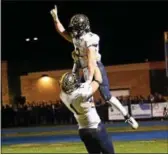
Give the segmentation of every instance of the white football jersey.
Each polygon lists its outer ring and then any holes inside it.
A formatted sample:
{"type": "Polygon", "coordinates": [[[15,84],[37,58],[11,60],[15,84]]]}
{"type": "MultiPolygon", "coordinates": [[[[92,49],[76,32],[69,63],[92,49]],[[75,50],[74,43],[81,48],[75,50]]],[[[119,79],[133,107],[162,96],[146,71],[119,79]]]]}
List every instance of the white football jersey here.
{"type": "Polygon", "coordinates": [[[76,52],[79,57],[80,64],[82,68],[86,68],[88,63],[86,62],[88,62],[87,55],[87,48],[90,46],[94,46],[95,48],[96,56],[96,60],[94,61],[101,61],[101,56],[99,52],[99,41],[100,39],[98,35],[91,32],[89,32],[77,39],[75,38],[73,38],[73,42],[75,49],[76,52]]]}
{"type": "Polygon", "coordinates": [[[87,83],[82,83],[80,87],[70,94],[66,94],[65,92],[61,91],[60,97],[62,101],[71,112],[73,112],[74,115],[78,123],[79,129],[86,128],[97,128],[99,123],[100,123],[100,118],[98,114],[97,113],[93,100],[92,94],[92,90],[91,86],[87,83]]]}

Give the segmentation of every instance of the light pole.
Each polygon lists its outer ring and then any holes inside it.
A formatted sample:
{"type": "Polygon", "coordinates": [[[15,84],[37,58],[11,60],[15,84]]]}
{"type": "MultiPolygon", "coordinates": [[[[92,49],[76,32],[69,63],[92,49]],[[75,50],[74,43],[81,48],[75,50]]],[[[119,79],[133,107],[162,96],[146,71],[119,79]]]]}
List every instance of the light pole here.
{"type": "Polygon", "coordinates": [[[166,75],[168,78],[168,32],[164,32],[164,45],[165,55],[165,59],[166,71],[166,75]]]}

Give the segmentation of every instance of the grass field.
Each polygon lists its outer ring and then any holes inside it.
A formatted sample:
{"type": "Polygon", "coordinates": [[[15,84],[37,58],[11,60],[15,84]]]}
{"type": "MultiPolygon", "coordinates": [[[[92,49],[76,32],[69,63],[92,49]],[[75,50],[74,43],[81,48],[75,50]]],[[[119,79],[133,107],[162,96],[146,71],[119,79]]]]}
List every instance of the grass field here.
{"type": "MultiPolygon", "coordinates": [[[[2,153],[56,153],[54,154],[61,153],[87,153],[83,143],[79,140],[78,131],[72,127],[68,126],[53,126],[55,127],[26,128],[10,129],[6,129],[2,131],[2,145],[1,149],[2,153]]],[[[111,124],[106,127],[107,131],[112,137],[115,150],[116,153],[155,153],[153,154],[160,153],[168,153],[168,126],[167,128],[168,121],[164,122],[152,122],[152,124],[145,123],[146,125],[141,124],[138,130],[132,130],[129,125],[119,126],[119,124],[111,124]]]]}
{"type": "MultiPolygon", "coordinates": [[[[58,143],[50,144],[28,144],[10,145],[2,146],[2,153],[87,153],[87,152],[82,142],[77,142],[79,143],[58,143]]],[[[118,142],[114,142],[114,146],[116,154],[117,153],[168,153],[168,145],[167,140],[155,140],[151,141],[130,141],[118,142]]]]}
{"type": "MultiPolygon", "coordinates": [[[[21,133],[23,132],[19,133],[21,132],[6,134],[4,135],[7,137],[22,137],[37,136],[47,136],[52,135],[50,136],[55,135],[76,135],[78,134],[78,130],[62,130],[58,131],[53,131],[37,132],[27,132],[21,133]]],[[[136,130],[134,130],[130,127],[116,127],[114,128],[108,127],[106,128],[107,132],[113,133],[114,132],[124,132],[122,131],[131,132],[136,132],[136,130]]],[[[167,126],[155,126],[154,128],[152,127],[151,127],[147,126],[149,127],[142,126],[142,127],[140,126],[137,131],[154,131],[163,130],[167,130],[168,128],[167,126]]]]}

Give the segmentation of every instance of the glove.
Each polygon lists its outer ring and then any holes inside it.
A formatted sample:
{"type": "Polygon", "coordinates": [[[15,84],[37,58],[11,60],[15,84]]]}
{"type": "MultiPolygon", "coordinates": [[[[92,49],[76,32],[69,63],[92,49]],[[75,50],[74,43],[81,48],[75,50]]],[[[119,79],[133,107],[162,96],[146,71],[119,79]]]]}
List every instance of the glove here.
{"type": "Polygon", "coordinates": [[[50,13],[52,16],[55,22],[57,22],[59,20],[58,17],[57,11],[58,13],[57,8],[57,6],[56,5],[54,6],[55,8],[50,11],[50,13]]]}

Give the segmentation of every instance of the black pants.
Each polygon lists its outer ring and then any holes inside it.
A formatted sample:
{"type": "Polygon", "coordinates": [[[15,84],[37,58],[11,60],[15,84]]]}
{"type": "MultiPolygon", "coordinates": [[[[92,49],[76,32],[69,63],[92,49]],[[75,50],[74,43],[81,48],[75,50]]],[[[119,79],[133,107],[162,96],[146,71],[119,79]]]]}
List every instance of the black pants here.
{"type": "Polygon", "coordinates": [[[114,150],[113,146],[112,141],[108,136],[108,135],[104,126],[102,123],[100,123],[97,129],[88,129],[90,128],[84,129],[80,129],[79,132],[80,137],[82,141],[83,141],[88,152],[88,153],[93,154],[98,154],[102,153],[107,154],[114,154],[114,150]]]}

